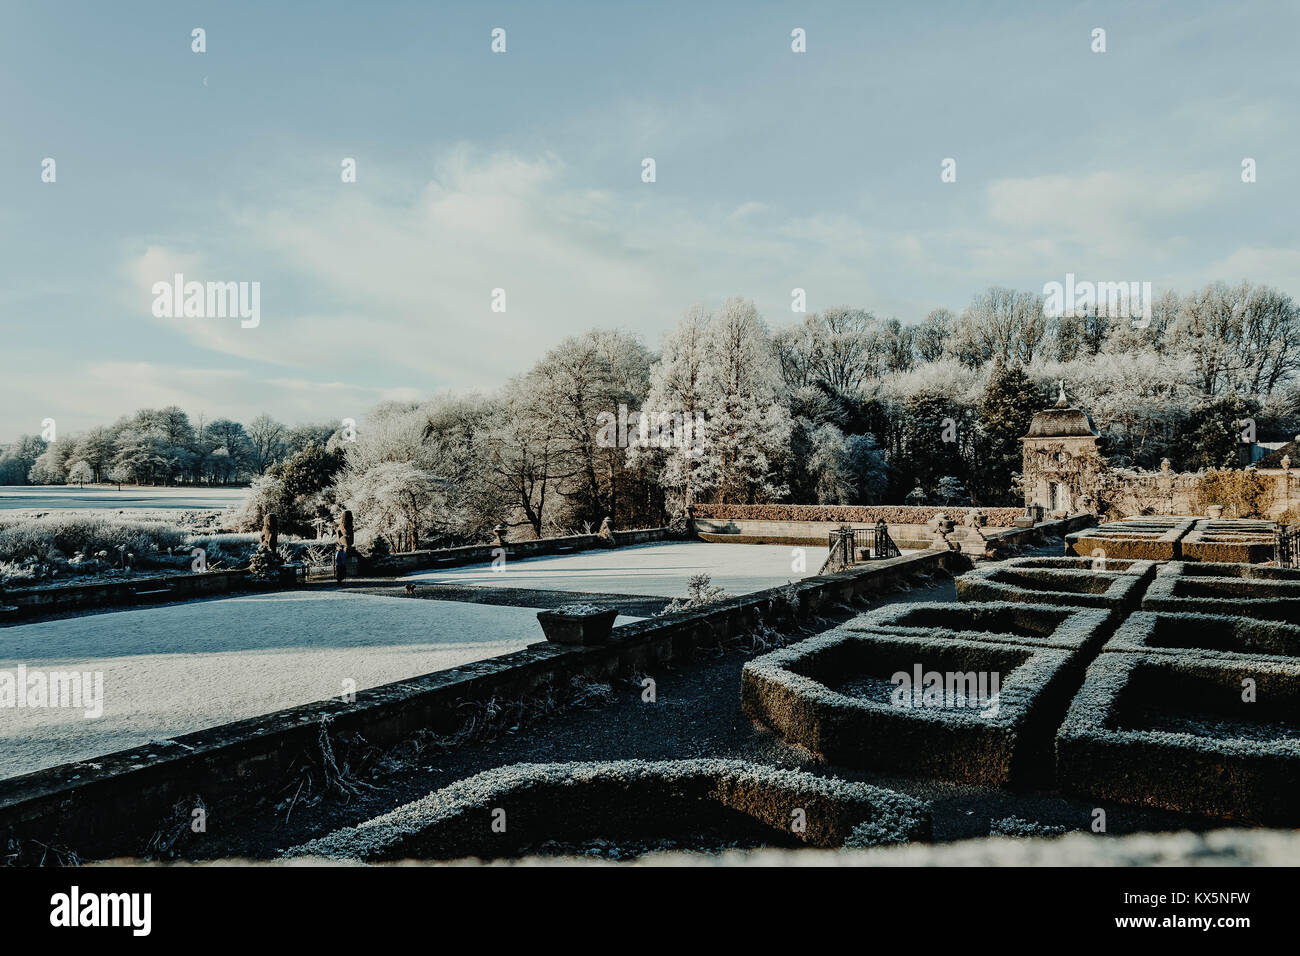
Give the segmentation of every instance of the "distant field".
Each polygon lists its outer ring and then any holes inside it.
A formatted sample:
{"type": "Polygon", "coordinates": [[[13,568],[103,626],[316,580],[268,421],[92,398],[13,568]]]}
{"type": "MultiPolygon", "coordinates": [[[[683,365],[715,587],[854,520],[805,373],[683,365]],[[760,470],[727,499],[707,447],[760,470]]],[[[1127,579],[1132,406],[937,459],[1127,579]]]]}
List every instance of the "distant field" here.
{"type": "Polygon", "coordinates": [[[75,486],[0,486],[0,511],[36,509],[41,510],[190,510],[221,509],[237,504],[248,491],[243,488],[157,488],[124,486],[120,491],[114,486],[80,488],[75,486]]]}

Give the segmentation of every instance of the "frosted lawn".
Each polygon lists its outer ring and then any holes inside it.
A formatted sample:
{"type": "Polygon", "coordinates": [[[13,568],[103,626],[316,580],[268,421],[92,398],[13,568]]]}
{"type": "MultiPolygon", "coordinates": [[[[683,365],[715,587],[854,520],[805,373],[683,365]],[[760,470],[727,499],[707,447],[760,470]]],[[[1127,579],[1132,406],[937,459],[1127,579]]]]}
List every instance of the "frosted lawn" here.
{"type": "Polygon", "coordinates": [[[507,561],[501,571],[482,565],[418,572],[406,576],[406,580],[472,586],[534,589],[685,598],[688,578],[703,573],[710,574],[713,584],[736,596],[778,586],[816,574],[828,555],[827,547],[805,547],[802,570],[794,570],[795,549],[790,546],[687,542],[673,542],[642,545],[507,561]]]}
{"type": "Polygon", "coordinates": [[[534,609],[329,592],[303,593],[278,592],[76,617],[0,629],[0,670],[14,671],[21,663],[31,668],[104,672],[104,715],[91,721],[78,709],[0,709],[0,778],[91,757],[343,694],[345,679],[353,679],[359,690],[509,653],[544,639],[534,609]]]}

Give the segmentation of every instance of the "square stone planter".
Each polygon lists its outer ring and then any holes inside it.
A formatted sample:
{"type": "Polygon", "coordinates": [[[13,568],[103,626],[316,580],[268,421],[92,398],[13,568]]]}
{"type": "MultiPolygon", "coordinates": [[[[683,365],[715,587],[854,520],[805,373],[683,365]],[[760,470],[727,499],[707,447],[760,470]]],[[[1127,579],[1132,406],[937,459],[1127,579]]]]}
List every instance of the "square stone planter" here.
{"type": "Polygon", "coordinates": [[[592,645],[608,642],[614,621],[618,615],[617,609],[594,605],[572,605],[538,612],[537,617],[549,642],[572,645],[592,645]]]}

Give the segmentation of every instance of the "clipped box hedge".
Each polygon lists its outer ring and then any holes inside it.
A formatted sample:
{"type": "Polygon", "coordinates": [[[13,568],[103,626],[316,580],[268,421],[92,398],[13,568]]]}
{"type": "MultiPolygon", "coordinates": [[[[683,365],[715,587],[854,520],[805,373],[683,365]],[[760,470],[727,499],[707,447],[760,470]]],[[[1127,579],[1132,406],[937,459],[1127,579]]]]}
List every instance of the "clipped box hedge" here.
{"type": "Polygon", "coordinates": [[[1065,539],[1066,553],[1084,557],[1096,556],[1099,551],[1108,561],[1116,559],[1161,561],[1176,560],[1180,555],[1180,540],[1194,527],[1195,519],[1184,519],[1168,522],[1115,522],[1068,534],[1065,539]]]}
{"type": "Polygon", "coordinates": [[[1243,616],[1294,622],[1300,621],[1300,571],[1239,564],[1173,562],[1160,567],[1142,599],[1141,610],[1243,616]]]}
{"type": "Polygon", "coordinates": [[[944,640],[964,640],[1065,649],[1078,655],[1091,656],[1104,642],[1110,629],[1111,614],[1103,608],[1081,608],[1011,602],[967,603],[936,603],[892,604],[869,612],[843,625],[841,629],[850,631],[883,632],[944,640]]]}
{"type": "Polygon", "coordinates": [[[1262,563],[1271,560],[1274,554],[1276,526],[1270,522],[1206,520],[1198,522],[1180,543],[1180,555],[1184,561],[1262,563]]]}
{"type": "Polygon", "coordinates": [[[1141,611],[1130,614],[1104,646],[1104,651],[1155,654],[1191,654],[1207,657],[1300,657],[1300,624],[1235,616],[1186,613],[1141,611]]]}
{"type": "Polygon", "coordinates": [[[1091,665],[1057,735],[1057,778],[1062,790],[1113,800],[1255,823],[1296,824],[1300,816],[1300,663],[1232,658],[1216,659],[1191,653],[1104,653],[1091,665]],[[1243,679],[1255,681],[1257,700],[1253,703],[1242,702],[1243,679]]]}
{"type": "Polygon", "coordinates": [[[990,527],[1012,527],[1016,519],[1023,516],[1023,508],[984,508],[890,505],[810,505],[788,504],[738,505],[728,504],[697,504],[692,506],[692,516],[705,519],[792,522],[822,522],[858,524],[873,524],[882,520],[889,524],[925,524],[942,513],[962,525],[966,513],[978,510],[990,527]]]}
{"type": "Polygon", "coordinates": [[[1068,700],[1071,650],[961,639],[934,639],[895,634],[837,629],[747,662],[742,670],[742,708],[747,715],[831,763],[1000,787],[1050,771],[1050,743],[1055,724],[1068,700]],[[997,673],[1000,685],[996,714],[976,707],[896,705],[891,699],[893,673],[914,673],[916,667],[945,674],[997,673]]]}
{"type": "Polygon", "coordinates": [[[1136,607],[1146,582],[1155,571],[1151,561],[1123,560],[1106,560],[1104,570],[1092,570],[1091,559],[1017,559],[977,568],[957,578],[955,583],[958,600],[970,602],[1015,602],[1076,607],[1097,607],[1115,610],[1136,607]],[[1078,567],[1061,566],[1060,561],[1077,560],[1078,567]]]}
{"type": "Polygon", "coordinates": [[[590,841],[640,843],[689,835],[700,828],[738,840],[824,847],[877,845],[930,839],[930,804],[884,788],[735,760],[698,760],[531,764],[505,766],[470,777],[368,821],[292,848],[285,855],[375,861],[512,857],[527,854],[548,843],[579,844],[590,841]],[[795,830],[795,811],[802,811],[804,830],[795,830]],[[493,828],[503,810],[504,832],[493,828]]]}

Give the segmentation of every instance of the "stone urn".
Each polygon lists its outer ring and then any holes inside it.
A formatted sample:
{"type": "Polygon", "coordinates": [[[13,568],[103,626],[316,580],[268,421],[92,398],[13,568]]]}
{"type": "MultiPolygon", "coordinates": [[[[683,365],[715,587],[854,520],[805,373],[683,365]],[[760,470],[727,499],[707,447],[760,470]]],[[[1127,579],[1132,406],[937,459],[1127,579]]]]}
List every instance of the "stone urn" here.
{"type": "Polygon", "coordinates": [[[600,605],[578,604],[538,612],[537,616],[548,642],[585,646],[605,643],[609,638],[619,610],[600,605]]]}
{"type": "Polygon", "coordinates": [[[1207,507],[1207,516],[1212,519],[1221,519],[1223,515],[1223,505],[1211,505],[1207,507]]]}

